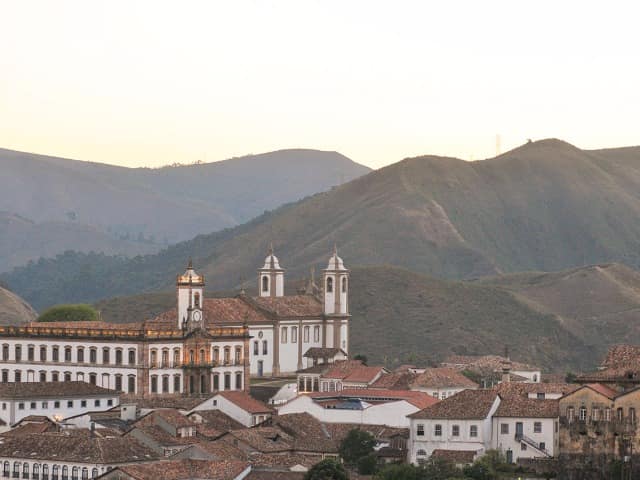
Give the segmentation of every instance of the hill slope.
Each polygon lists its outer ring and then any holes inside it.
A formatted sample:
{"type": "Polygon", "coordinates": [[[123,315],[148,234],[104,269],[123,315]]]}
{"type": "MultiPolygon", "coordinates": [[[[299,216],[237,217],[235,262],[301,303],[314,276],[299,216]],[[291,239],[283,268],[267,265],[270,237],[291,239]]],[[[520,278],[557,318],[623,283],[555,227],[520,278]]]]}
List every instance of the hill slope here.
{"type": "Polygon", "coordinates": [[[0,325],[17,325],[26,322],[34,321],[36,319],[37,315],[33,308],[17,295],[7,289],[0,287],[0,325]]]}
{"type": "MultiPolygon", "coordinates": [[[[47,256],[78,247],[73,235],[82,227],[86,235],[90,229],[96,231],[94,250],[112,253],[117,245],[116,253],[128,254],[150,252],[112,241],[109,248],[99,249],[107,240],[99,237],[99,233],[136,239],[142,235],[164,245],[191,238],[196,235],[240,224],[265,211],[321,191],[369,172],[369,168],[355,163],[338,153],[312,150],[285,150],[216,162],[153,169],[145,168],[128,168],[89,162],[84,162],[0,149],[0,164],[2,168],[0,179],[0,209],[48,226],[63,224],[76,232],[70,232],[65,240],[58,231],[56,241],[34,257],[47,256]],[[61,249],[53,248],[61,242],[61,249]]],[[[22,233],[18,230],[8,232],[9,249],[20,250],[22,233]]],[[[34,255],[26,251],[18,254],[31,259],[34,255]]],[[[6,249],[0,252],[7,257],[6,249]]]]}
{"type": "MultiPolygon", "coordinates": [[[[540,312],[514,297],[510,292],[493,286],[439,280],[394,267],[355,267],[352,272],[350,308],[352,315],[351,352],[366,354],[371,362],[383,362],[390,366],[407,361],[425,363],[441,360],[451,353],[469,354],[501,353],[508,345],[514,359],[537,363],[549,368],[565,369],[592,366],[589,351],[581,340],[565,329],[554,315],[540,312]]],[[[96,306],[105,320],[121,322],[151,318],[175,305],[175,292],[167,292],[115,298],[98,302],[96,306]]]]}
{"type": "Polygon", "coordinates": [[[640,266],[640,148],[587,152],[557,140],[546,140],[527,144],[493,159],[476,162],[430,156],[408,159],[299,202],[285,206],[238,227],[209,235],[202,235],[154,255],[125,262],[87,257],[67,258],[15,271],[3,279],[33,304],[41,306],[51,302],[101,299],[82,292],[89,282],[99,286],[103,297],[164,289],[190,255],[215,289],[231,288],[253,277],[271,240],[290,279],[304,275],[309,266],[323,264],[334,241],[348,265],[392,264],[437,277],[458,279],[529,270],[558,270],[587,264],[617,261],[633,266],[640,266]]]}

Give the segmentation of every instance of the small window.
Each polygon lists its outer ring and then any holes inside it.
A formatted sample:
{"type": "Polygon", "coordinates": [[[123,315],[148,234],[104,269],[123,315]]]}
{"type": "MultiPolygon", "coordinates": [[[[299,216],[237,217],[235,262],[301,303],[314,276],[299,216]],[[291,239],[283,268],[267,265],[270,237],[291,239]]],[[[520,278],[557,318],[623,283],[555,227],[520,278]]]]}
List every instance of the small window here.
{"type": "Polygon", "coordinates": [[[305,326],[304,328],[303,335],[303,340],[305,343],[309,343],[310,339],[310,328],[309,326],[305,326]]]}
{"type": "Polygon", "coordinates": [[[460,432],[460,428],[459,425],[453,425],[452,428],[452,436],[455,437],[459,437],[460,432]]]}
{"type": "Polygon", "coordinates": [[[292,327],[291,328],[291,343],[297,343],[298,339],[298,327],[294,326],[292,327]]]}
{"type": "Polygon", "coordinates": [[[570,406],[566,408],[566,416],[569,421],[573,420],[575,416],[575,414],[574,407],[570,406]]]}
{"type": "Polygon", "coordinates": [[[20,410],[24,410],[25,406],[26,405],[22,402],[21,401],[18,405],[18,409],[20,410]]]}
{"type": "Polygon", "coordinates": [[[40,346],[40,360],[41,362],[45,362],[47,359],[47,351],[46,346],[42,346],[41,348],[40,346]]]}
{"type": "Polygon", "coordinates": [[[36,403],[37,402],[30,402],[30,409],[35,410],[37,408],[36,403]]]}
{"type": "Polygon", "coordinates": [[[94,402],[94,406],[98,407],[101,406],[101,401],[98,399],[97,398],[94,402]]]}
{"type": "Polygon", "coordinates": [[[110,362],[110,349],[107,347],[106,346],[103,350],[102,363],[105,364],[109,364],[110,362]]]}
{"type": "Polygon", "coordinates": [[[130,365],[134,365],[136,363],[136,359],[135,358],[136,354],[135,349],[129,349],[128,352],[128,362],[130,365]]]}
{"type": "Polygon", "coordinates": [[[255,355],[259,355],[259,341],[254,341],[253,350],[253,354],[255,355]]]}
{"type": "Polygon", "coordinates": [[[64,350],[64,361],[67,362],[71,362],[72,360],[72,351],[71,347],[65,347],[64,350]]]}
{"type": "Polygon", "coordinates": [[[541,433],[542,431],[542,423],[540,422],[534,422],[534,433],[541,433]]]}
{"type": "Polygon", "coordinates": [[[95,348],[91,348],[90,351],[89,359],[90,363],[97,363],[97,351],[95,348]]]}
{"type": "Polygon", "coordinates": [[[546,443],[544,442],[540,442],[539,445],[539,449],[543,451],[544,451],[546,447],[546,443]]]}
{"type": "Polygon", "coordinates": [[[442,436],[442,425],[440,424],[436,424],[434,427],[434,436],[442,436]]]}
{"type": "Polygon", "coordinates": [[[631,423],[635,423],[636,419],[636,411],[634,407],[630,407],[629,410],[629,420],[631,423]]]}
{"type": "Polygon", "coordinates": [[[116,349],[115,354],[115,362],[117,365],[121,365],[123,362],[123,353],[122,349],[116,349]]]}
{"type": "Polygon", "coordinates": [[[174,375],[174,383],[173,387],[174,393],[180,393],[181,389],[181,378],[179,374],[175,374],[177,375],[174,375]]]}
{"type": "Polygon", "coordinates": [[[582,406],[579,410],[579,420],[584,421],[586,420],[587,415],[587,411],[586,407],[582,406]]]}
{"type": "Polygon", "coordinates": [[[235,386],[236,390],[242,390],[242,373],[238,372],[235,376],[235,386]]]}
{"type": "Polygon", "coordinates": [[[194,304],[195,308],[200,308],[200,294],[199,292],[195,292],[194,295],[194,304]]]}
{"type": "Polygon", "coordinates": [[[46,401],[42,401],[41,406],[42,409],[48,409],[48,402],[46,401]]]}
{"type": "Polygon", "coordinates": [[[424,424],[418,424],[417,426],[416,435],[419,436],[424,436],[425,432],[424,428],[424,424]]]}
{"type": "Polygon", "coordinates": [[[262,275],[262,291],[264,292],[268,292],[269,290],[269,280],[268,276],[264,275],[263,277],[262,275]]]}
{"type": "Polygon", "coordinates": [[[544,392],[541,392],[537,393],[537,399],[542,400],[544,400],[546,398],[546,394],[544,392]]]}
{"type": "Polygon", "coordinates": [[[263,355],[267,355],[268,353],[268,345],[266,340],[263,340],[262,345],[262,351],[263,355]]]}
{"type": "Polygon", "coordinates": [[[478,429],[477,425],[471,425],[469,435],[470,433],[470,437],[477,437],[478,435],[478,429]]]}
{"type": "Polygon", "coordinates": [[[67,408],[73,408],[74,402],[72,400],[68,400],[70,401],[67,401],[67,408]]]}
{"type": "Polygon", "coordinates": [[[82,347],[78,347],[77,350],[77,362],[80,363],[84,363],[85,360],[84,355],[84,348],[82,347]]]}
{"type": "Polygon", "coordinates": [[[501,426],[501,434],[509,434],[509,424],[505,423],[502,423],[501,426]]]}
{"type": "Polygon", "coordinates": [[[81,407],[85,408],[87,405],[87,401],[85,400],[81,400],[81,407]]]}
{"type": "Polygon", "coordinates": [[[57,362],[59,361],[59,347],[57,346],[53,346],[52,349],[52,361],[57,362]]]}
{"type": "Polygon", "coordinates": [[[60,401],[54,401],[54,408],[59,409],[60,407],[60,401]]]}
{"type": "Polygon", "coordinates": [[[287,334],[288,328],[286,327],[282,327],[281,330],[281,343],[287,343],[287,334]]]}
{"type": "Polygon", "coordinates": [[[314,326],[314,342],[319,342],[320,340],[320,327],[318,326],[314,326]]]}
{"type": "Polygon", "coordinates": [[[343,276],[341,284],[341,289],[342,293],[346,293],[347,291],[347,278],[343,276]]]}
{"type": "Polygon", "coordinates": [[[332,277],[328,277],[326,283],[326,289],[327,293],[332,293],[333,291],[333,279],[332,277]]]}
{"type": "Polygon", "coordinates": [[[593,407],[592,410],[592,420],[594,421],[598,421],[600,416],[600,409],[597,407],[593,407]]]}

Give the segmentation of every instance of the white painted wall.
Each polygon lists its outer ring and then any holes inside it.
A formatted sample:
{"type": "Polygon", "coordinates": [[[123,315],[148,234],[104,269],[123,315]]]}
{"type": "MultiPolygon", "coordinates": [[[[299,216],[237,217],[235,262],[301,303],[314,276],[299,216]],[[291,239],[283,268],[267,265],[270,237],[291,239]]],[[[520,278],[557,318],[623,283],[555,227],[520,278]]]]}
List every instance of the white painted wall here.
{"type": "Polygon", "coordinates": [[[557,455],[558,437],[555,428],[558,418],[528,418],[494,417],[492,424],[493,429],[492,448],[500,449],[504,452],[510,449],[513,453],[513,457],[514,463],[519,458],[544,458],[545,455],[528,444],[526,450],[522,450],[521,445],[523,442],[516,440],[515,435],[517,422],[523,422],[523,434],[537,443],[544,442],[546,450],[553,456],[557,455]],[[540,422],[542,429],[540,433],[534,433],[534,422],[540,422]],[[501,424],[507,424],[509,431],[507,434],[501,434],[501,424]]]}
{"type": "Polygon", "coordinates": [[[245,426],[246,428],[256,424],[258,417],[269,417],[270,415],[263,413],[257,415],[253,415],[227,399],[221,395],[216,395],[200,403],[192,410],[189,413],[205,410],[219,410],[245,426]]]}

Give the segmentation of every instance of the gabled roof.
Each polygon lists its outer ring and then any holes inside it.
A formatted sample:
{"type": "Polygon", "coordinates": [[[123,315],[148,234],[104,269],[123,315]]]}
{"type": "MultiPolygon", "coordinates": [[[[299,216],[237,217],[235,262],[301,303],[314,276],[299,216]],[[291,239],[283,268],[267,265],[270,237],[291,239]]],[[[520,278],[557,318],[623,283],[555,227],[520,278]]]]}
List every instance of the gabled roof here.
{"type": "Polygon", "coordinates": [[[501,401],[494,415],[496,417],[538,418],[555,418],[559,417],[559,404],[558,400],[544,400],[532,399],[527,397],[517,396],[508,396],[501,401]]]}
{"type": "Polygon", "coordinates": [[[495,401],[498,396],[494,390],[464,390],[408,416],[409,418],[418,419],[483,419],[487,418],[495,401]]]}
{"type": "Polygon", "coordinates": [[[415,377],[411,384],[411,388],[478,388],[477,384],[463,375],[457,369],[446,367],[441,367],[437,368],[429,368],[415,377]]]}
{"type": "Polygon", "coordinates": [[[497,355],[453,355],[442,361],[442,366],[472,367],[484,371],[501,371],[505,365],[509,365],[512,371],[539,371],[540,368],[519,362],[511,361],[509,358],[497,355]]]}
{"type": "Polygon", "coordinates": [[[560,383],[542,383],[520,382],[503,382],[493,387],[494,390],[503,397],[509,395],[527,396],[529,394],[536,394],[540,393],[565,395],[574,391],[582,386],[578,384],[560,383]]]}
{"type": "Polygon", "coordinates": [[[250,467],[249,463],[240,461],[220,461],[185,459],[179,460],[165,460],[157,462],[140,465],[130,465],[118,467],[117,470],[136,480],[190,480],[195,478],[213,480],[235,480],[246,470],[250,467]]]}
{"type": "Polygon", "coordinates": [[[348,355],[345,351],[340,348],[329,348],[315,347],[311,347],[302,355],[306,358],[321,358],[321,359],[334,357],[339,354],[348,355]]]}
{"type": "Polygon", "coordinates": [[[261,308],[271,313],[280,317],[321,317],[323,314],[323,306],[317,297],[310,295],[302,294],[304,295],[293,295],[278,297],[251,297],[251,300],[257,304],[261,308]]]}
{"type": "Polygon", "coordinates": [[[97,386],[87,382],[77,381],[69,382],[20,382],[0,383],[0,399],[37,399],[46,398],[86,396],[120,396],[120,392],[113,390],[97,386]]]}
{"type": "Polygon", "coordinates": [[[322,374],[322,378],[333,379],[339,379],[344,382],[367,383],[373,382],[376,378],[376,377],[387,371],[381,366],[370,366],[364,365],[360,360],[345,360],[343,361],[337,361],[329,365],[329,368],[322,374]]]}
{"type": "Polygon", "coordinates": [[[245,411],[252,414],[268,413],[272,413],[272,409],[249,395],[242,391],[221,391],[217,395],[221,396],[245,411]]]}
{"type": "Polygon", "coordinates": [[[572,392],[567,394],[562,398],[566,398],[572,394],[576,392],[585,388],[591,389],[593,391],[602,395],[611,400],[612,400],[618,395],[617,391],[605,385],[597,383],[590,383],[592,384],[587,384],[580,387],[572,392]]]}
{"type": "Polygon", "coordinates": [[[383,375],[373,383],[369,385],[368,389],[375,388],[398,390],[409,390],[412,382],[415,378],[417,376],[409,371],[403,371],[383,375]]]}

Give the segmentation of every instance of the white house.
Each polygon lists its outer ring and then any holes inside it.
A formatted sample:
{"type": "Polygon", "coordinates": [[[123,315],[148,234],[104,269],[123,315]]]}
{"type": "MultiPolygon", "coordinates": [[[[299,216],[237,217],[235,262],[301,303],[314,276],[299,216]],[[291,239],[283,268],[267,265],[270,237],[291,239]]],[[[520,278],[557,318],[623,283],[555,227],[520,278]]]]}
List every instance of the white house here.
{"type": "Polygon", "coordinates": [[[382,425],[407,428],[410,424],[407,416],[418,411],[426,406],[438,402],[435,398],[424,393],[402,390],[366,389],[355,389],[336,392],[317,392],[299,396],[278,408],[278,414],[283,415],[293,413],[308,413],[321,422],[382,425]]]}
{"type": "Polygon", "coordinates": [[[543,400],[527,398],[520,396],[508,396],[503,399],[493,416],[492,425],[492,448],[503,451],[509,463],[514,463],[520,458],[543,458],[556,456],[558,452],[558,446],[559,404],[558,400],[543,400]]]}
{"type": "Polygon", "coordinates": [[[459,393],[440,401],[417,412],[409,415],[410,425],[410,435],[408,453],[410,463],[421,463],[430,457],[435,450],[448,450],[472,452],[474,456],[483,454],[487,449],[491,448],[492,432],[492,417],[499,406],[501,399],[493,390],[464,390],[459,393]]]}
{"type": "Polygon", "coordinates": [[[219,410],[246,427],[257,425],[270,418],[273,412],[271,408],[247,394],[243,392],[225,391],[217,394],[207,399],[192,409],[189,414],[199,411],[210,410],[219,410]]]}
{"type": "Polygon", "coordinates": [[[60,382],[42,382],[0,383],[0,419],[8,425],[13,425],[28,416],[37,415],[45,416],[57,421],[71,416],[80,415],[92,411],[98,411],[111,409],[119,404],[120,396],[119,392],[83,382],[72,381],[64,383],[60,382]]]}

